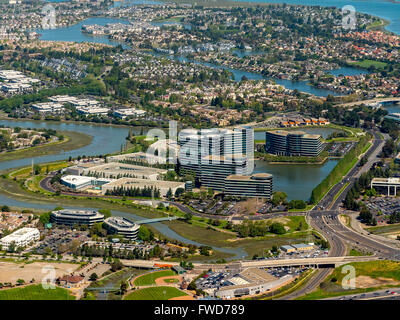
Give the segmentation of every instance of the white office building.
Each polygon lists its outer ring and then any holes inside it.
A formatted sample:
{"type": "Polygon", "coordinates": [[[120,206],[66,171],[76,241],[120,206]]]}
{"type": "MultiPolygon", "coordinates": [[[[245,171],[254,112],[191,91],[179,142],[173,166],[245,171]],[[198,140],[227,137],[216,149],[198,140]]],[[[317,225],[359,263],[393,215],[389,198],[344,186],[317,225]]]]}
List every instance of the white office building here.
{"type": "Polygon", "coordinates": [[[16,248],[19,247],[25,247],[35,241],[39,240],[40,236],[40,231],[36,228],[27,228],[25,227],[14,232],[9,235],[5,236],[4,238],[0,239],[0,246],[1,244],[3,250],[8,250],[9,246],[13,243],[14,243],[16,248]]]}
{"type": "Polygon", "coordinates": [[[181,168],[186,171],[195,173],[197,178],[202,185],[217,190],[224,190],[224,179],[230,175],[248,175],[252,173],[253,168],[252,163],[254,156],[254,132],[252,128],[245,126],[233,130],[227,129],[217,129],[219,128],[200,130],[190,129],[182,130],[179,134],[178,139],[180,148],[179,155],[179,163],[181,168]]]}
{"type": "Polygon", "coordinates": [[[125,218],[121,217],[110,217],[106,219],[105,220],[103,226],[109,233],[121,235],[130,240],[133,240],[137,238],[140,227],[139,225],[125,218]]]}

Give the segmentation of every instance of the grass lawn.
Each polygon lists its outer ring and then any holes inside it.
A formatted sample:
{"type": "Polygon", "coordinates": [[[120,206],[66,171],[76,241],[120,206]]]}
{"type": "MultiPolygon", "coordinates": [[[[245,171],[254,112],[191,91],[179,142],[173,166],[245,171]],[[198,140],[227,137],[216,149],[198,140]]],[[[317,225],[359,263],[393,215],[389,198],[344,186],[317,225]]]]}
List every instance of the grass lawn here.
{"type": "Polygon", "coordinates": [[[172,278],[168,279],[164,279],[164,282],[169,283],[178,283],[179,281],[179,280],[175,278],[172,278]]]}
{"type": "Polygon", "coordinates": [[[126,296],[124,300],[167,300],[171,298],[183,296],[186,296],[187,294],[173,287],[170,287],[163,286],[159,287],[154,287],[146,288],[134,291],[128,295],[126,296]]]}
{"type": "Polygon", "coordinates": [[[67,289],[57,287],[54,289],[45,289],[40,285],[31,285],[21,288],[16,288],[10,289],[0,290],[0,300],[75,300],[75,297],[71,295],[67,289]]]}
{"type": "Polygon", "coordinates": [[[349,256],[364,256],[373,255],[369,252],[364,252],[357,250],[353,248],[349,251],[349,256]]]}
{"type": "Polygon", "coordinates": [[[162,271],[154,272],[138,277],[134,282],[135,285],[139,286],[143,286],[148,285],[155,284],[155,281],[157,278],[169,276],[173,276],[175,275],[174,271],[170,270],[164,270],[162,271]]]}
{"type": "Polygon", "coordinates": [[[367,69],[372,66],[373,66],[377,69],[383,70],[386,66],[388,64],[383,62],[372,60],[366,59],[362,61],[353,62],[349,64],[351,65],[356,66],[367,69]]]}
{"type": "Polygon", "coordinates": [[[397,224],[393,224],[384,226],[378,226],[366,228],[367,231],[374,234],[382,234],[399,232],[400,230],[400,223],[395,223],[397,224]]]}

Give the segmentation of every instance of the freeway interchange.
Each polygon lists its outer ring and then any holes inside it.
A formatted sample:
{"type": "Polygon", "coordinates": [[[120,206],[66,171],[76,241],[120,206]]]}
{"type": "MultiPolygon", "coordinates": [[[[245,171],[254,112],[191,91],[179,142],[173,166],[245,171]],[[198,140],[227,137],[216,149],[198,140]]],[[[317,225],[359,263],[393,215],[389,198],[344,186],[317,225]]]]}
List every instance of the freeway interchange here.
{"type": "MultiPolygon", "coordinates": [[[[343,224],[339,219],[339,207],[348,192],[353,185],[355,180],[363,173],[368,171],[375,162],[387,138],[386,134],[383,139],[375,132],[371,132],[374,137],[373,144],[365,154],[368,160],[361,168],[358,164],[358,160],[351,170],[343,177],[341,181],[332,187],[315,207],[307,213],[307,218],[311,226],[324,236],[329,243],[331,248],[329,254],[332,257],[338,257],[346,255],[348,245],[363,250],[374,253],[375,259],[400,259],[400,250],[382,243],[358,233],[343,224]],[[344,183],[349,184],[342,190],[344,183]]],[[[317,271],[311,279],[300,289],[286,296],[281,299],[294,299],[312,291],[329,275],[332,269],[322,269],[317,271]]]]}

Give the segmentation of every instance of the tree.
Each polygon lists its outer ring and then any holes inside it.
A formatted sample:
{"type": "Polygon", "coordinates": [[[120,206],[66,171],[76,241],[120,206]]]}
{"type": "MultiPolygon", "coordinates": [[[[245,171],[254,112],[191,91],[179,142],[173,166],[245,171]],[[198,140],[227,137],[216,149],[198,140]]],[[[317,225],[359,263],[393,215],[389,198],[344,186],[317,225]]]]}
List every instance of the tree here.
{"type": "Polygon", "coordinates": [[[122,269],[123,266],[122,261],[121,263],[119,259],[114,259],[114,260],[111,264],[111,271],[113,271],[114,272],[119,270],[122,269]]]}
{"type": "Polygon", "coordinates": [[[169,188],[166,194],[166,198],[169,200],[171,200],[173,196],[172,190],[173,189],[169,188]]]}
{"type": "Polygon", "coordinates": [[[123,281],[120,286],[120,287],[119,291],[120,295],[124,295],[127,291],[128,286],[126,282],[124,281],[123,281]]]}
{"type": "Polygon", "coordinates": [[[98,275],[96,273],[92,273],[89,278],[90,281],[96,281],[98,279],[98,275]]]}
{"type": "Polygon", "coordinates": [[[278,234],[285,234],[286,232],[285,228],[283,224],[278,222],[277,222],[270,224],[269,230],[271,233],[278,234]]]}
{"type": "Polygon", "coordinates": [[[36,165],[33,166],[33,175],[39,175],[41,172],[41,168],[40,166],[36,164],[36,165]]]}
{"type": "Polygon", "coordinates": [[[272,202],[274,206],[276,206],[284,202],[286,202],[286,197],[287,197],[286,193],[285,193],[281,191],[277,191],[273,193],[272,202]]]}
{"type": "Polygon", "coordinates": [[[154,240],[154,234],[151,230],[146,227],[142,225],[141,225],[139,229],[138,235],[138,239],[139,239],[143,241],[150,241],[154,240]]]}

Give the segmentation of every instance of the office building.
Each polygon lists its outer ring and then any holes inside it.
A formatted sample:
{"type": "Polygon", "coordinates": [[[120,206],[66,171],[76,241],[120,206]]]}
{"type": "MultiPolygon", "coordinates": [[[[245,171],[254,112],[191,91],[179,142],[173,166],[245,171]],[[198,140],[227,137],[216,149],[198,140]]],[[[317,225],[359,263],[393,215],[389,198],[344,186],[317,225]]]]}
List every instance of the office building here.
{"type": "Polygon", "coordinates": [[[119,178],[121,179],[114,180],[101,186],[101,193],[106,195],[107,191],[111,192],[117,189],[122,188],[125,190],[133,189],[137,189],[152,188],[160,190],[160,196],[165,197],[170,188],[173,196],[178,188],[185,189],[185,182],[179,182],[158,180],[154,180],[135,178],[119,178]]]}
{"type": "Polygon", "coordinates": [[[373,178],[371,182],[371,188],[373,188],[377,191],[380,192],[385,193],[389,196],[391,195],[396,196],[397,194],[397,188],[400,187],[400,178],[388,177],[390,178],[373,178]]]}
{"type": "Polygon", "coordinates": [[[253,169],[252,163],[254,156],[254,131],[249,127],[241,127],[233,130],[225,129],[211,129],[201,130],[187,129],[180,132],[178,138],[178,142],[180,147],[179,156],[179,161],[180,167],[183,171],[194,172],[198,181],[204,186],[217,190],[224,190],[224,179],[230,175],[250,175],[253,169]]]}
{"type": "Polygon", "coordinates": [[[256,268],[248,268],[243,271],[237,276],[234,277],[227,280],[232,284],[227,286],[222,286],[217,289],[214,294],[217,297],[224,299],[229,299],[236,298],[244,296],[261,294],[272,290],[290,282],[294,278],[290,275],[286,275],[280,278],[276,278],[264,270],[256,268]]]}
{"type": "Polygon", "coordinates": [[[228,176],[225,180],[224,188],[223,192],[227,195],[247,197],[254,197],[270,199],[272,198],[273,190],[273,175],[266,173],[258,173],[250,176],[244,175],[232,175],[228,176]]]}
{"type": "Polygon", "coordinates": [[[109,233],[114,234],[122,235],[123,236],[127,239],[132,240],[137,239],[137,237],[139,230],[140,226],[129,220],[125,218],[119,217],[110,217],[106,219],[105,220],[103,226],[109,233]]]}
{"type": "Polygon", "coordinates": [[[51,222],[62,225],[67,225],[72,226],[76,224],[79,225],[88,225],[90,226],[96,223],[103,222],[105,217],[97,211],[91,210],[74,210],[64,209],[60,210],[51,212],[50,218],[51,222]]]}
{"type": "Polygon", "coordinates": [[[314,157],[318,156],[323,150],[324,144],[323,146],[321,135],[309,134],[302,131],[290,131],[276,130],[274,131],[266,131],[266,143],[265,147],[267,152],[277,155],[282,156],[307,156],[314,157]]]}
{"type": "Polygon", "coordinates": [[[8,235],[1,239],[0,240],[0,246],[1,244],[3,250],[8,250],[10,245],[14,242],[15,248],[20,247],[25,247],[31,243],[40,239],[40,231],[36,228],[28,228],[24,227],[8,235]]]}

